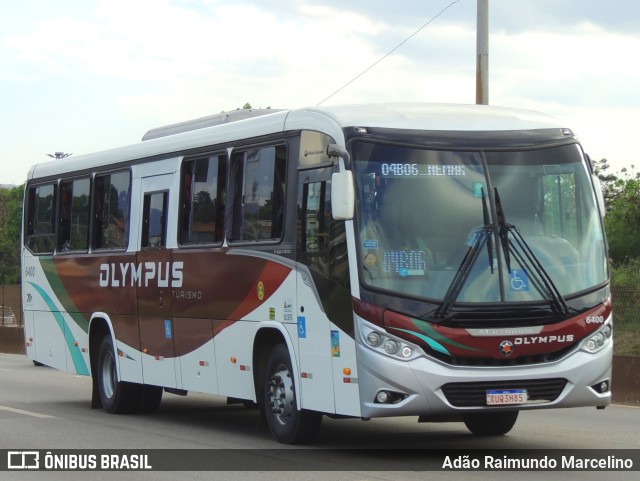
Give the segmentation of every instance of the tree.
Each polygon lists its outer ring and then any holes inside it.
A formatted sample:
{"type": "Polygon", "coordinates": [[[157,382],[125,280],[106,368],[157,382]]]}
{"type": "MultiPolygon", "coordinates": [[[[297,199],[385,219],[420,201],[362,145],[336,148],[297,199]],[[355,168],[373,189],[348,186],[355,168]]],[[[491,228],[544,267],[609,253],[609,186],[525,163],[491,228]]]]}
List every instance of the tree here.
{"type": "Polygon", "coordinates": [[[11,189],[0,189],[0,283],[5,284],[15,284],[20,282],[20,248],[22,207],[24,186],[19,186],[11,189]]]}
{"type": "Polygon", "coordinates": [[[619,175],[606,173],[610,167],[606,159],[595,162],[595,172],[602,184],[603,195],[605,200],[606,214],[604,222],[609,244],[609,254],[614,263],[618,264],[633,258],[640,258],[640,209],[640,173],[635,172],[635,167],[631,166],[630,170],[622,169],[619,175]]]}

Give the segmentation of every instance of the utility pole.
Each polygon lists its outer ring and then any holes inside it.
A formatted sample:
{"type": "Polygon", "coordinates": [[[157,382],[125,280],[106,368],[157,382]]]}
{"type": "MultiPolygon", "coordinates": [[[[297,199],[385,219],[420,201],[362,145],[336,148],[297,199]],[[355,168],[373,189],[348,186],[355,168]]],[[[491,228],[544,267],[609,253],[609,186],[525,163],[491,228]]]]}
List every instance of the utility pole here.
{"type": "Polygon", "coordinates": [[[488,59],[489,46],[488,29],[488,0],[477,0],[477,48],[476,71],[476,104],[488,105],[489,101],[489,81],[488,72],[489,68],[488,59]]]}

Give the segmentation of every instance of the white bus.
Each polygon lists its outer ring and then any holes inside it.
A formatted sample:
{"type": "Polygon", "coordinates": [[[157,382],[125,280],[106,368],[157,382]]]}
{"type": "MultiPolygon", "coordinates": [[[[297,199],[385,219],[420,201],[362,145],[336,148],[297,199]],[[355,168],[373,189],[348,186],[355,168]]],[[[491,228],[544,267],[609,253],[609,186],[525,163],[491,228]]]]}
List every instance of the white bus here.
{"type": "Polygon", "coordinates": [[[420,421],[461,420],[476,435],[501,435],[512,429],[520,410],[583,406],[605,407],[611,401],[612,321],[607,258],[598,188],[591,165],[572,131],[552,118],[532,112],[490,107],[419,104],[387,104],[249,112],[239,121],[226,114],[150,131],[140,144],[33,166],[26,183],[22,256],[26,353],[35,362],[93,378],[92,405],[116,414],[157,410],[163,393],[204,392],[259,405],[274,438],[283,443],[312,442],[324,415],[367,419],[388,416],[418,416],[420,421]]]}

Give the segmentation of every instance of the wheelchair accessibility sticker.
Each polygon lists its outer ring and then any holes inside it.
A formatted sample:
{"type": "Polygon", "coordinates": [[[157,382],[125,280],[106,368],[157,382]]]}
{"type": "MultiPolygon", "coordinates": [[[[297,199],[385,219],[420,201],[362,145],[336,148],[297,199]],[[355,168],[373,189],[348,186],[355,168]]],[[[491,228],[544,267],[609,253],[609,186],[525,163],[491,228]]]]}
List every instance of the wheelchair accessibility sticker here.
{"type": "Polygon", "coordinates": [[[298,337],[301,338],[306,338],[306,321],[304,316],[298,316],[297,318],[298,332],[298,337]]]}
{"type": "Polygon", "coordinates": [[[525,291],[529,291],[529,283],[527,271],[523,269],[512,269],[509,276],[510,282],[510,291],[515,292],[525,291]]]}

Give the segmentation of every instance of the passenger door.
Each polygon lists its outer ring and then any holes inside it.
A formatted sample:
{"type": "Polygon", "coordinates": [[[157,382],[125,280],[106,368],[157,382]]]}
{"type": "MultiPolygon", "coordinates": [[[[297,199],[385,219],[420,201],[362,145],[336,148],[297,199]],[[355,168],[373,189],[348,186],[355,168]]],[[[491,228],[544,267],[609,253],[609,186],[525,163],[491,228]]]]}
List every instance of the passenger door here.
{"type": "MultiPolygon", "coordinates": [[[[328,221],[326,216],[331,214],[330,204],[331,166],[299,171],[299,218],[298,262],[302,266],[297,278],[298,318],[298,340],[300,356],[301,388],[301,402],[303,408],[325,412],[335,412],[331,343],[333,334],[320,298],[323,281],[329,281],[326,262],[328,245],[327,231],[328,221]]],[[[339,355],[338,350],[332,355],[339,355]]]]}
{"type": "Polygon", "coordinates": [[[171,290],[172,260],[171,252],[167,247],[167,231],[169,203],[174,200],[170,198],[170,187],[173,176],[172,174],[141,178],[141,222],[140,249],[137,254],[137,276],[139,280],[137,290],[140,339],[144,383],[159,386],[177,388],[177,382],[171,290]]]}

